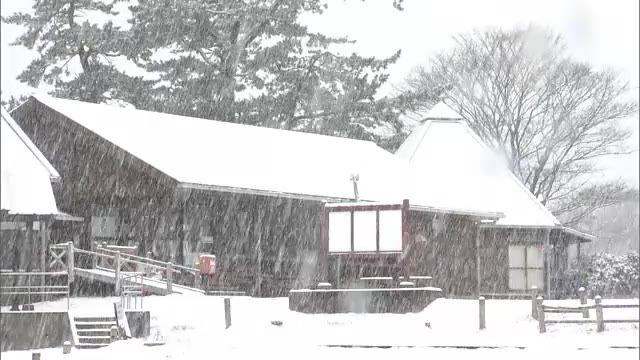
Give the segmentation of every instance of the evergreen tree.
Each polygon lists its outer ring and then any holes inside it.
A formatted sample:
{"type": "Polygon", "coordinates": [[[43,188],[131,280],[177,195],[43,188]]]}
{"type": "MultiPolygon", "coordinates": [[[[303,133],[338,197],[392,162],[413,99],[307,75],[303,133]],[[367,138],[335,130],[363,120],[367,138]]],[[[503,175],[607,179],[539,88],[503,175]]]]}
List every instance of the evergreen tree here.
{"type": "Polygon", "coordinates": [[[34,2],[32,14],[18,13],[2,18],[2,22],[24,26],[26,31],[10,45],[21,46],[37,51],[38,55],[17,78],[35,88],[43,82],[53,86],[53,95],[97,103],[116,98],[138,105],[147,84],[140,78],[129,76],[115,66],[115,62],[122,59],[122,48],[127,46],[128,33],[113,24],[112,19],[119,14],[114,9],[115,0],[107,3],[99,0],[67,0],[47,1],[39,0],[34,2]],[[107,18],[103,24],[91,23],[88,18],[107,18]]]}
{"type": "Polygon", "coordinates": [[[335,52],[335,47],[349,43],[348,39],[330,37],[309,31],[299,20],[301,12],[321,13],[327,7],[321,0],[281,0],[241,2],[232,0],[141,0],[131,8],[133,49],[146,49],[128,56],[136,58],[139,64],[160,76],[154,89],[155,109],[211,119],[372,139],[376,138],[374,128],[387,125],[394,132],[398,130],[396,102],[389,99],[375,99],[376,92],[388,77],[386,70],[399,57],[399,52],[386,59],[365,58],[357,55],[343,56],[335,52]]]}

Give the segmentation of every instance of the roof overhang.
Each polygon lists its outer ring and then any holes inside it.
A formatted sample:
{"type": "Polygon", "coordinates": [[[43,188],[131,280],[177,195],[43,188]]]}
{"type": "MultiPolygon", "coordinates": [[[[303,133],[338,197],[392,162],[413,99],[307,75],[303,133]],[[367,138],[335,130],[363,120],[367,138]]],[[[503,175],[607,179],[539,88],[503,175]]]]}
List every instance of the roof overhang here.
{"type": "Polygon", "coordinates": [[[295,199],[320,202],[324,201],[339,202],[350,201],[350,199],[316,195],[300,194],[274,191],[224,186],[204,184],[198,184],[181,182],[177,184],[177,189],[213,191],[249,195],[274,197],[295,199]]]}
{"type": "Polygon", "coordinates": [[[53,215],[53,219],[56,221],[63,221],[80,222],[84,221],[84,218],[82,217],[75,216],[64,212],[60,212],[57,214],[53,215]]]}
{"type": "Polygon", "coordinates": [[[564,232],[575,237],[576,238],[578,242],[584,243],[585,242],[589,242],[597,240],[596,236],[582,232],[579,231],[568,227],[563,227],[562,230],[564,232]]]}
{"type": "Polygon", "coordinates": [[[64,212],[60,212],[53,214],[14,214],[7,212],[4,209],[1,214],[2,216],[2,220],[15,221],[47,221],[51,220],[56,221],[72,221],[79,222],[84,221],[84,218],[75,216],[64,212]]]}
{"type": "Polygon", "coordinates": [[[410,204],[409,209],[414,211],[436,213],[457,215],[468,216],[481,219],[492,220],[497,220],[504,217],[504,213],[498,212],[486,212],[466,210],[446,208],[434,207],[420,205],[410,204]]]}
{"type": "Polygon", "coordinates": [[[483,228],[506,229],[527,229],[554,230],[558,230],[571,236],[575,237],[576,240],[581,243],[595,241],[597,238],[593,235],[589,234],[567,227],[560,225],[555,225],[551,226],[545,225],[515,225],[493,224],[481,224],[480,227],[483,228]]]}

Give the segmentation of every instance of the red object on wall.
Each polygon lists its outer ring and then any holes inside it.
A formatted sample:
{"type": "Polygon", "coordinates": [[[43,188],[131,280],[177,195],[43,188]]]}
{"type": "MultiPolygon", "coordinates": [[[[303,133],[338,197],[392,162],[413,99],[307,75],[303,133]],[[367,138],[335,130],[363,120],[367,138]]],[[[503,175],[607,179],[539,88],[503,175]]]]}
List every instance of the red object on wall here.
{"type": "Polygon", "coordinates": [[[211,275],[215,274],[216,263],[216,259],[215,255],[200,255],[199,260],[199,269],[201,274],[207,274],[211,275]]]}

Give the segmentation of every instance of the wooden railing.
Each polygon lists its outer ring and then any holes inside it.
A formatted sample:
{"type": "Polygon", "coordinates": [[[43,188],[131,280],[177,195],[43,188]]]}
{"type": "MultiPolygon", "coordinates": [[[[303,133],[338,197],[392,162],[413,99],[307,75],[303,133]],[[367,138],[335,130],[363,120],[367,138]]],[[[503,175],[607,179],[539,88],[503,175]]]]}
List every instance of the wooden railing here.
{"type": "Polygon", "coordinates": [[[546,324],[596,324],[598,333],[604,331],[606,323],[640,323],[640,319],[615,319],[605,320],[603,314],[603,309],[628,308],[640,308],[640,304],[602,304],[602,299],[599,295],[594,298],[596,304],[592,305],[582,304],[574,307],[564,306],[553,306],[544,304],[544,300],[542,296],[537,296],[537,317],[540,334],[546,332],[546,324]],[[584,317],[588,317],[588,311],[595,308],[596,316],[596,320],[586,319],[545,319],[545,313],[581,313],[584,317]]]}
{"type": "Polygon", "coordinates": [[[143,306],[144,288],[144,277],[142,273],[123,274],[120,282],[122,285],[121,298],[121,302],[122,306],[126,309],[138,309],[138,298],[140,301],[140,310],[143,306]],[[133,307],[131,306],[133,302],[133,307]]]}
{"type": "Polygon", "coordinates": [[[27,297],[27,304],[32,305],[32,297],[39,296],[45,297],[48,295],[65,295],[67,302],[67,310],[69,309],[70,279],[69,272],[65,271],[60,271],[56,272],[0,272],[0,295],[4,296],[9,295],[27,297]],[[57,277],[66,277],[66,285],[46,285],[52,281],[46,281],[57,277]],[[10,286],[3,285],[7,282],[14,284],[23,284],[10,286]]]}
{"type": "Polygon", "coordinates": [[[50,249],[52,260],[50,263],[50,268],[55,268],[57,266],[69,272],[70,281],[73,281],[73,270],[75,266],[74,255],[82,254],[87,256],[91,259],[90,263],[93,268],[115,272],[115,285],[116,293],[120,295],[121,289],[122,273],[127,273],[126,268],[129,265],[133,265],[137,270],[137,272],[143,273],[150,277],[153,272],[160,273],[166,283],[166,288],[168,293],[172,293],[175,280],[179,281],[175,283],[191,286],[199,287],[200,274],[198,269],[192,268],[152,259],[124,253],[106,248],[102,248],[98,251],[94,251],[86,250],[74,247],[73,243],[69,242],[67,243],[52,245],[50,249]],[[182,276],[175,279],[175,274],[183,275],[187,274],[187,280],[182,276]],[[193,282],[189,279],[192,278],[193,282]]]}

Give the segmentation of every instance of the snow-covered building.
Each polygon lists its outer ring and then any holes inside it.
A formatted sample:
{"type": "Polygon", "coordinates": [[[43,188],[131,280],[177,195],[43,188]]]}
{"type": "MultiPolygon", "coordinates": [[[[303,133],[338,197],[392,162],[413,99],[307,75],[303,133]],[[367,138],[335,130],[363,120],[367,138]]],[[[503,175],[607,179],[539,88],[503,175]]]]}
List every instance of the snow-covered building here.
{"type": "Polygon", "coordinates": [[[0,190],[1,242],[0,269],[29,270],[44,269],[49,230],[54,220],[72,218],[58,211],[51,182],[60,182],[60,176],[56,170],[13,119],[5,109],[1,109],[0,174],[1,179],[0,190]]]}
{"type": "MultiPolygon", "coordinates": [[[[500,211],[505,215],[494,222],[481,223],[478,232],[469,230],[469,237],[451,238],[446,230],[442,231],[443,240],[434,235],[429,237],[427,245],[435,255],[430,259],[431,271],[435,277],[443,278],[452,272],[459,272],[461,266],[468,271],[464,274],[458,274],[453,277],[459,281],[467,281],[483,294],[509,294],[525,292],[535,286],[550,294],[558,284],[554,279],[565,270],[569,263],[568,247],[576,247],[579,254],[580,242],[592,241],[593,237],[563,226],[510,170],[505,159],[484,142],[460,115],[443,103],[439,103],[423,116],[422,120],[396,152],[397,157],[408,162],[412,186],[410,198],[414,201],[428,201],[432,206],[466,209],[473,212],[500,211]],[[445,258],[450,261],[436,261],[445,258]]],[[[447,224],[448,217],[440,217],[441,226],[445,229],[455,225],[447,224]]]]}
{"type": "MultiPolygon", "coordinates": [[[[372,142],[230,123],[47,97],[32,97],[11,113],[66,179],[56,194],[61,209],[85,217],[86,224],[76,246],[87,249],[94,247],[96,242],[135,246],[139,254],[153,253],[154,257],[193,267],[200,253],[214,253],[218,259],[218,273],[222,283],[240,286],[255,293],[263,293],[275,282],[280,293],[316,280],[320,226],[319,221],[323,203],[352,201],[356,197],[351,175],[358,175],[357,189],[359,201],[393,202],[401,204],[408,194],[406,163],[372,142]]],[[[494,211],[473,212],[464,209],[438,208],[410,199],[417,226],[422,227],[422,217],[445,213],[467,222],[498,218],[500,214],[494,211]]]]}
{"type": "MultiPolygon", "coordinates": [[[[567,246],[590,240],[588,236],[563,227],[530,193],[454,111],[441,104],[432,109],[394,155],[372,142],[237,124],[47,97],[32,97],[11,114],[66,179],[56,192],[59,208],[86,218],[76,245],[87,250],[99,242],[136,247],[138,253],[193,267],[199,254],[210,253],[217,255],[219,283],[243,288],[255,294],[282,295],[289,289],[319,281],[320,221],[325,202],[352,202],[357,188],[359,202],[400,203],[409,199],[408,229],[412,254],[384,254],[402,259],[421,275],[433,275],[435,285],[443,288],[448,296],[483,294],[509,294],[523,292],[534,285],[551,292],[554,274],[566,267],[567,246]],[[357,173],[357,186],[351,181],[357,173]]],[[[345,261],[328,259],[350,274],[363,273],[352,254],[346,254],[345,261]]]]}

